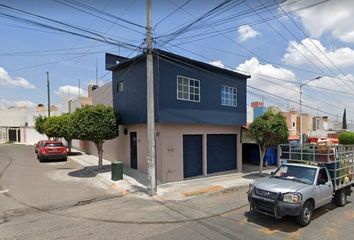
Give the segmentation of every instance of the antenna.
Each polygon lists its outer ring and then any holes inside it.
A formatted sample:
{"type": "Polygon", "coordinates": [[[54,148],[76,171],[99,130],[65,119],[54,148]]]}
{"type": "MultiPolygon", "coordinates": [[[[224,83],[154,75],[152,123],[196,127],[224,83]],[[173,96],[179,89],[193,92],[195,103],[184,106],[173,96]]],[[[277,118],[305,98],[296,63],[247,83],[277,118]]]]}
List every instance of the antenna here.
{"type": "Polygon", "coordinates": [[[98,78],[98,58],[96,58],[96,84],[97,86],[98,78]]]}

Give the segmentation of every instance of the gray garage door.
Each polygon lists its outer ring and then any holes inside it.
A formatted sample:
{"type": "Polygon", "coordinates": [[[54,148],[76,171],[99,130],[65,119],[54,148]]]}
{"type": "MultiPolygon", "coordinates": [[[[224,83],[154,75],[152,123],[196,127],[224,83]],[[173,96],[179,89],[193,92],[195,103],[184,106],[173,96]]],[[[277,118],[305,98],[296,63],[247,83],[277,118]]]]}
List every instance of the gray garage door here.
{"type": "Polygon", "coordinates": [[[236,151],[237,134],[207,134],[207,174],[213,173],[232,170],[236,169],[237,149],[236,151]]]}

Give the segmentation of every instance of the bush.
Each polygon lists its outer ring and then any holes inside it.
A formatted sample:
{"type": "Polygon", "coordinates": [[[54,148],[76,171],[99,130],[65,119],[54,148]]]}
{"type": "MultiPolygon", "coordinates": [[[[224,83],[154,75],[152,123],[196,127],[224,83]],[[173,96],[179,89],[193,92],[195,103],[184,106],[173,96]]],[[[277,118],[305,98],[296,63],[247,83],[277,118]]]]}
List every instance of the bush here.
{"type": "Polygon", "coordinates": [[[354,132],[345,132],[341,133],[338,137],[340,145],[341,144],[347,145],[354,144],[354,132]]]}

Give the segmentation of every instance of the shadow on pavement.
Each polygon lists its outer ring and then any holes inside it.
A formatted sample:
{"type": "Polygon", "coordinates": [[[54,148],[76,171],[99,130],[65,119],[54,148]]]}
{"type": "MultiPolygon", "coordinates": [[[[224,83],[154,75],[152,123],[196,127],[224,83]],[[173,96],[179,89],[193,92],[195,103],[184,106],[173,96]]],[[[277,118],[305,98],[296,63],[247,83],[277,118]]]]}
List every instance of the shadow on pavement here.
{"type": "Polygon", "coordinates": [[[68,175],[72,177],[76,177],[85,178],[94,177],[98,174],[101,173],[110,172],[111,170],[111,166],[109,165],[103,165],[102,169],[97,166],[91,166],[85,167],[81,169],[74,171],[69,172],[68,175]]]}
{"type": "MultiPolygon", "coordinates": [[[[264,215],[254,212],[252,212],[248,211],[244,213],[244,215],[247,219],[248,222],[251,222],[260,226],[266,229],[266,231],[279,231],[289,233],[290,233],[294,232],[302,228],[297,224],[297,222],[296,217],[287,216],[277,220],[269,216],[264,215]]],[[[314,211],[312,221],[322,216],[323,215],[336,209],[337,207],[334,203],[330,203],[315,210],[314,211]]],[[[347,203],[348,205],[352,202],[348,201],[347,203]]]]}
{"type": "Polygon", "coordinates": [[[295,232],[301,228],[297,223],[295,217],[289,217],[287,216],[277,220],[277,219],[264,215],[255,212],[251,212],[249,211],[244,213],[245,217],[247,218],[247,222],[250,222],[260,226],[264,228],[264,233],[276,231],[284,232],[289,233],[295,232]]]}
{"type": "Polygon", "coordinates": [[[68,152],[68,156],[75,156],[84,155],[80,152],[70,152],[72,153],[68,152]]]}
{"type": "Polygon", "coordinates": [[[137,182],[145,186],[149,185],[148,184],[148,180],[147,174],[145,174],[134,169],[127,167],[123,165],[123,171],[124,175],[134,178],[137,182]]]}

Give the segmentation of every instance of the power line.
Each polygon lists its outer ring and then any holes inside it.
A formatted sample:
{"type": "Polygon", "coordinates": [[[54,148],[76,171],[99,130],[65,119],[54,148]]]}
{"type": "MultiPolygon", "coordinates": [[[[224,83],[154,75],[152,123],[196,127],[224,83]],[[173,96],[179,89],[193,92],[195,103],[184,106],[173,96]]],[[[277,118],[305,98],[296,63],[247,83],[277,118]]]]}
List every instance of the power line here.
{"type": "Polygon", "coordinates": [[[34,21],[29,19],[25,19],[25,18],[3,13],[0,13],[0,17],[8,18],[17,21],[45,28],[62,32],[69,34],[78,36],[83,37],[89,39],[98,41],[113,45],[120,46],[128,48],[135,48],[136,45],[124,42],[117,41],[111,38],[108,38],[101,35],[92,31],[88,30],[69,24],[56,20],[45,17],[15,8],[2,4],[0,4],[0,8],[1,7],[25,14],[34,17],[38,18],[57,24],[76,30],[93,35],[94,36],[87,35],[80,33],[75,32],[61,28],[52,26],[44,23],[34,21]]]}
{"type": "Polygon", "coordinates": [[[318,47],[308,35],[293,19],[282,7],[283,6],[279,6],[279,7],[293,24],[297,27],[297,29],[301,31],[303,35],[307,38],[318,51],[320,51],[323,56],[325,56],[326,59],[349,81],[351,81],[347,76],[328,56],[323,50],[318,47]]]}
{"type": "MultiPolygon", "coordinates": [[[[165,20],[171,16],[185,6],[189,3],[191,2],[191,0],[187,0],[185,3],[180,6],[176,5],[178,7],[170,13],[165,17],[161,19],[161,20],[156,23],[153,29],[153,30],[156,29],[157,26],[165,20]]],[[[169,0],[169,2],[173,3],[174,5],[175,3],[169,0]]]]}
{"type": "MultiPolygon", "coordinates": [[[[298,44],[299,43],[306,48],[309,53],[313,56],[325,67],[333,74],[335,75],[335,73],[315,54],[305,45],[302,42],[289,28],[278,19],[275,19],[297,40],[298,44]]],[[[290,41],[290,45],[299,53],[313,65],[324,74],[326,73],[316,64],[312,61],[303,53],[293,44],[290,41]]],[[[269,23],[268,21],[267,23],[269,27],[271,27],[274,32],[276,32],[287,44],[289,41],[289,40],[269,23]]],[[[346,83],[342,80],[340,79],[346,86],[353,89],[353,88],[346,83]]],[[[262,19],[264,18],[259,14],[256,12],[258,16],[262,19]]],[[[246,5],[252,9],[253,9],[250,5],[246,3],[246,5]]],[[[342,86],[338,84],[338,86],[342,87],[345,91],[346,89],[342,86]]],[[[264,6],[264,4],[258,0],[256,0],[260,3],[264,6]]],[[[267,12],[269,12],[273,15],[274,14],[270,11],[267,12]]]]}
{"type": "MultiPolygon", "coordinates": [[[[66,6],[77,10],[81,12],[83,12],[92,16],[96,16],[95,17],[106,21],[114,24],[115,25],[122,27],[140,34],[145,34],[141,32],[129,27],[118,23],[110,20],[101,16],[98,15],[82,9],[69,4],[64,2],[69,2],[71,1],[61,0],[63,1],[57,0],[51,0],[66,6]]],[[[114,19],[121,21],[121,18],[117,17],[114,19]]],[[[138,26],[140,26],[139,24],[138,26]]]]}

